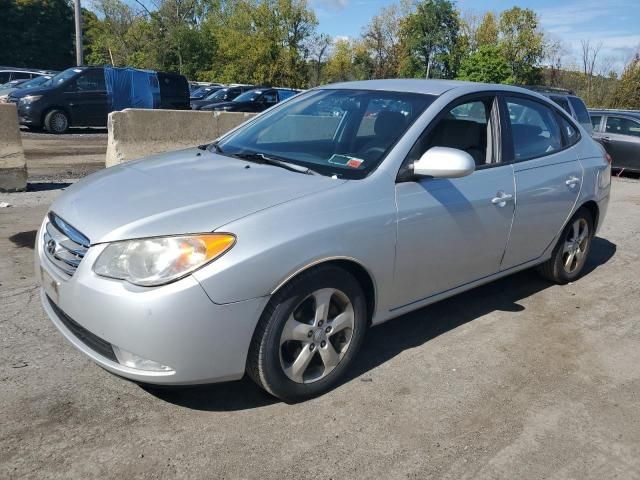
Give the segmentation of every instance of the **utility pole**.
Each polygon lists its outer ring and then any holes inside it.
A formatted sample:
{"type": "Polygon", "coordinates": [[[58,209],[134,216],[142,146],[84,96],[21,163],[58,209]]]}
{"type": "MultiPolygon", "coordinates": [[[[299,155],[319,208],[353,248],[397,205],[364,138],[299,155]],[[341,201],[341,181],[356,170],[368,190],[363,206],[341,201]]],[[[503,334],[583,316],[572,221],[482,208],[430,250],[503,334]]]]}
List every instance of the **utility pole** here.
{"type": "Polygon", "coordinates": [[[81,9],[80,0],[74,0],[75,14],[75,33],[76,43],[75,41],[76,49],[76,60],[77,66],[82,66],[84,62],[83,61],[83,52],[82,29],[82,24],[81,9]]]}

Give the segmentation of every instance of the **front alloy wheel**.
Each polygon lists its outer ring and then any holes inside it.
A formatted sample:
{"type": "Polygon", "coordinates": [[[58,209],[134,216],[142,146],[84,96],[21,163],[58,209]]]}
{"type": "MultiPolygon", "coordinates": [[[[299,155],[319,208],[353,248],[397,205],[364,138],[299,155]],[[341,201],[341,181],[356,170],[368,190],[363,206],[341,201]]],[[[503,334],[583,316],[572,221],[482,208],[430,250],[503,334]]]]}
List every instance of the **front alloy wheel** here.
{"type": "Polygon", "coordinates": [[[361,346],[367,325],[367,310],[365,296],[359,283],[350,272],[333,265],[325,265],[312,268],[296,277],[273,296],[264,311],[253,336],[247,362],[247,373],[259,385],[273,395],[286,401],[298,401],[310,398],[324,393],[337,385],[361,346]]]}
{"type": "Polygon", "coordinates": [[[354,310],[349,298],[342,292],[333,288],[324,288],[314,292],[303,300],[294,310],[287,321],[282,332],[280,343],[280,360],[284,373],[293,381],[299,383],[309,383],[318,381],[330,374],[343,358],[349,347],[354,327],[354,310]]]}

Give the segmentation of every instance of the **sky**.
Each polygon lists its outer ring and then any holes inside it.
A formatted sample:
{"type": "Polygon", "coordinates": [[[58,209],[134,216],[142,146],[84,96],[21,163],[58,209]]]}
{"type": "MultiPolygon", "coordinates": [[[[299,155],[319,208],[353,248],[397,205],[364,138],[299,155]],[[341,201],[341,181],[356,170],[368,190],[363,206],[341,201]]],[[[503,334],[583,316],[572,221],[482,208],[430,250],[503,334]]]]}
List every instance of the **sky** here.
{"type": "MultiPolygon", "coordinates": [[[[543,30],[553,38],[561,40],[566,50],[563,60],[564,65],[579,64],[580,41],[589,39],[595,45],[602,43],[600,58],[611,63],[613,68],[620,72],[625,64],[640,47],[640,0],[519,0],[457,0],[456,5],[463,13],[467,11],[480,15],[489,10],[497,13],[515,6],[532,9],[538,14],[543,30]]],[[[309,0],[319,20],[319,30],[335,37],[358,37],[368,22],[382,7],[399,3],[399,0],[309,0]]]]}

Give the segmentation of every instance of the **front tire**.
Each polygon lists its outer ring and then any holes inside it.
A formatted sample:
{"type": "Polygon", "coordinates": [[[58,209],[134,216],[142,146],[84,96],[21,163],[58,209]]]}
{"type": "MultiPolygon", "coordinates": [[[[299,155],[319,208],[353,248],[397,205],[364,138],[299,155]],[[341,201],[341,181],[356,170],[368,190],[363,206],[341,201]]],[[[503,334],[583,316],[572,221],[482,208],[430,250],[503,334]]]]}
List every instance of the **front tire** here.
{"type": "Polygon", "coordinates": [[[577,280],[582,274],[591,246],[594,230],[592,214],[585,208],[580,208],[565,227],[553,251],[551,258],[537,268],[540,275],[557,284],[565,284],[577,280]]]}
{"type": "Polygon", "coordinates": [[[44,120],[45,129],[49,132],[55,134],[62,134],[68,131],[69,125],[69,119],[66,113],[62,110],[54,109],[47,113],[44,120]]]}
{"type": "Polygon", "coordinates": [[[287,402],[295,402],[315,397],[335,387],[352,362],[362,344],[367,326],[367,308],[364,294],[357,280],[348,272],[336,266],[327,265],[313,268],[292,280],[273,296],[262,315],[253,337],[247,363],[247,373],[260,386],[273,395],[287,402]]]}

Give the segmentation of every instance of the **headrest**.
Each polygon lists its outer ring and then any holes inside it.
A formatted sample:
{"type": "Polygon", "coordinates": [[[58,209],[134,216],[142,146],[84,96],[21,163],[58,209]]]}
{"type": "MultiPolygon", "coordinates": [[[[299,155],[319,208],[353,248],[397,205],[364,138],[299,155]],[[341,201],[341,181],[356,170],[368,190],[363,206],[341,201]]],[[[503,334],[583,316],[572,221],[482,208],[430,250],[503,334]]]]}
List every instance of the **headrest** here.
{"type": "Polygon", "coordinates": [[[465,150],[471,148],[476,148],[482,145],[481,136],[485,126],[473,121],[453,119],[444,119],[439,124],[434,134],[434,140],[431,144],[436,145],[465,150]]]}
{"type": "Polygon", "coordinates": [[[378,113],[374,126],[374,131],[376,136],[386,138],[399,136],[398,135],[403,131],[405,126],[406,118],[402,113],[393,111],[385,111],[383,110],[378,113]]]}

